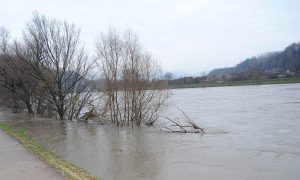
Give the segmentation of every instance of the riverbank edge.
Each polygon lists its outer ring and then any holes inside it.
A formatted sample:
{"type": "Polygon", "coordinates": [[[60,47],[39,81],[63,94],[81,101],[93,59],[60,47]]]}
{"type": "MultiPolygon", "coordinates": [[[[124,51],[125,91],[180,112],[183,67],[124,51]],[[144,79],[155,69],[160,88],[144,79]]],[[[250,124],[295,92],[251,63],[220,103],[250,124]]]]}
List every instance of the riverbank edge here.
{"type": "Polygon", "coordinates": [[[91,175],[85,170],[76,166],[71,163],[64,160],[55,155],[50,151],[46,149],[46,148],[39,144],[29,136],[22,130],[18,130],[14,129],[6,123],[0,122],[0,129],[4,132],[11,136],[15,139],[21,144],[23,145],[23,147],[33,154],[38,156],[41,160],[55,169],[61,174],[68,179],[77,180],[96,180],[99,179],[91,175]]]}
{"type": "Polygon", "coordinates": [[[300,77],[296,77],[298,78],[291,78],[273,79],[254,80],[235,81],[214,82],[201,83],[191,84],[169,85],[170,89],[174,89],[191,88],[197,88],[216,87],[237,86],[256,85],[260,85],[277,84],[285,84],[296,83],[300,83],[300,77]]]}

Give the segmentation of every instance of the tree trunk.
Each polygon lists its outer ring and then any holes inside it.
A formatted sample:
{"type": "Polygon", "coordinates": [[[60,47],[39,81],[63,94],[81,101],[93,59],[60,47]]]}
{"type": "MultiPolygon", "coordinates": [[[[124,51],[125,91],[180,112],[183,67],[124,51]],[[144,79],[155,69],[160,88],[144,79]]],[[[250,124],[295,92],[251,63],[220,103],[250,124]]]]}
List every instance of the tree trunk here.
{"type": "Polygon", "coordinates": [[[29,114],[34,114],[33,109],[32,111],[32,106],[30,102],[26,102],[25,105],[26,103],[26,107],[29,114]]]}
{"type": "Polygon", "coordinates": [[[64,114],[63,109],[58,109],[59,118],[60,120],[64,120],[64,114]]]}

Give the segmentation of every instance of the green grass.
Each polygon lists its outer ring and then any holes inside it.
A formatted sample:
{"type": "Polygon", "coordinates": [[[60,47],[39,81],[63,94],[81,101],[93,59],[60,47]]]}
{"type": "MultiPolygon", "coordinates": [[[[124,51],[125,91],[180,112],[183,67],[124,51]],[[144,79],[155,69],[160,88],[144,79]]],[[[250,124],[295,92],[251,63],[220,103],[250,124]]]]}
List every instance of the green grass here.
{"type": "Polygon", "coordinates": [[[40,145],[29,136],[22,130],[18,130],[14,129],[7,124],[2,122],[0,122],[0,129],[2,130],[16,139],[24,146],[27,150],[36,155],[43,161],[49,165],[53,167],[64,176],[68,179],[81,180],[93,180],[98,178],[92,176],[86,171],[68,162],[63,160],[45,148],[41,145],[40,145]]]}
{"type": "Polygon", "coordinates": [[[276,84],[295,83],[300,83],[300,77],[296,77],[292,78],[287,78],[271,79],[253,80],[234,81],[226,81],[218,83],[216,82],[209,82],[193,84],[184,84],[176,85],[172,85],[169,87],[173,89],[186,88],[192,88],[211,87],[215,87],[230,86],[234,86],[251,85],[255,85],[272,84],[276,84]]]}

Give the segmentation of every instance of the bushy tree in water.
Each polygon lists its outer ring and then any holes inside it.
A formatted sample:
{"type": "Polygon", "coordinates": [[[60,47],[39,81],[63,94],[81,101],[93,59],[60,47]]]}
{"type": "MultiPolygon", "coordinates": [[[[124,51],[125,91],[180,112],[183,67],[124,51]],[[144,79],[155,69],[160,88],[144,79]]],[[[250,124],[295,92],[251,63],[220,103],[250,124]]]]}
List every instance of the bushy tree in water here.
{"type": "Polygon", "coordinates": [[[164,109],[168,95],[167,85],[164,81],[158,80],[161,76],[160,68],[156,62],[148,52],[144,51],[139,42],[137,35],[129,30],[122,35],[115,29],[111,29],[107,32],[101,34],[97,44],[97,57],[104,81],[101,91],[106,95],[106,105],[108,110],[107,117],[109,117],[112,122],[118,125],[135,125],[140,126],[143,121],[150,124],[157,120],[159,113],[164,109]]]}

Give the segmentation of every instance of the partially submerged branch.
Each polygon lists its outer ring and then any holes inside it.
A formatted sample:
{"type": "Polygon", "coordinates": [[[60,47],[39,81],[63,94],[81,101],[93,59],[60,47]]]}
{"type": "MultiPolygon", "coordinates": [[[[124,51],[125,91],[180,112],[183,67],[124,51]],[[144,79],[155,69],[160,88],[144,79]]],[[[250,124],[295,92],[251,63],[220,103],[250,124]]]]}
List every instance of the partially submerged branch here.
{"type": "Polygon", "coordinates": [[[188,122],[188,123],[192,125],[194,129],[198,129],[202,131],[204,133],[205,133],[204,129],[200,127],[186,114],[182,109],[178,108],[177,108],[181,113],[182,111],[182,113],[185,117],[188,122]]]}
{"type": "Polygon", "coordinates": [[[185,122],[188,124],[182,125],[180,122],[176,121],[176,118],[165,117],[161,116],[163,118],[167,120],[172,123],[171,126],[173,127],[177,127],[177,129],[172,128],[168,127],[163,127],[167,132],[178,133],[198,133],[205,134],[205,133],[204,129],[197,125],[182,109],[176,108],[177,109],[184,115],[185,119],[185,122]]]}
{"type": "Polygon", "coordinates": [[[180,128],[180,131],[175,131],[169,128],[166,128],[172,131],[170,132],[178,132],[187,133],[187,130],[178,122],[177,122],[174,120],[168,117],[162,117],[168,120],[174,124],[176,126],[180,128]]]}

